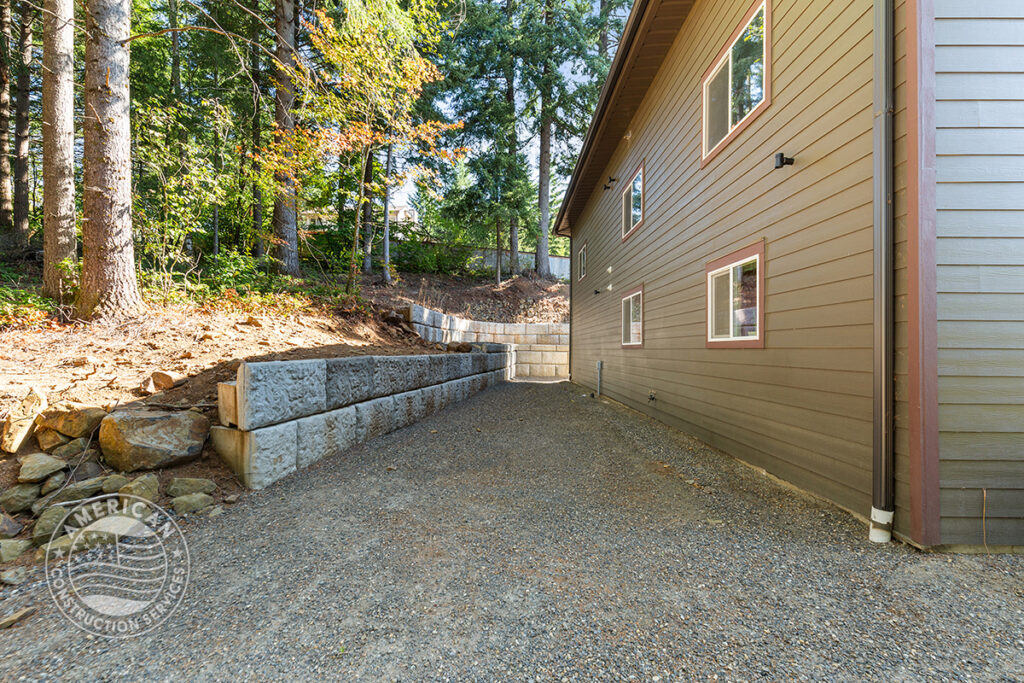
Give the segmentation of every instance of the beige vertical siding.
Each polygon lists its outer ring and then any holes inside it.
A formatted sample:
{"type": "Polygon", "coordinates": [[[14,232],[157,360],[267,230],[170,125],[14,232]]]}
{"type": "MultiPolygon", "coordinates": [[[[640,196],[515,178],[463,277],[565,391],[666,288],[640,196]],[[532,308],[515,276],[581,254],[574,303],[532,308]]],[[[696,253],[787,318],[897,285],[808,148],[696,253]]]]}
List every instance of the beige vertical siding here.
{"type": "Polygon", "coordinates": [[[629,140],[622,140],[606,171],[621,180],[611,191],[596,190],[573,229],[574,253],[586,242],[589,273],[573,289],[572,373],[576,382],[596,386],[596,361],[604,360],[603,390],[611,397],[694,434],[725,451],[864,515],[870,510],[871,473],[872,263],[872,0],[774,0],[771,106],[701,170],[701,77],[751,5],[751,0],[702,0],[697,2],[633,121],[629,140]],[[764,349],[705,349],[705,263],[763,239],[766,245],[766,344],[764,349]],[[620,195],[623,181],[643,159],[646,171],[646,218],[643,227],[625,242],[620,240],[620,195]],[[644,288],[644,348],[620,348],[620,295],[642,284],[644,288]],[[772,157],[777,151],[796,157],[796,166],[774,171],[772,157]]]}
{"type": "Polygon", "coordinates": [[[936,96],[938,323],[941,531],[943,544],[1024,545],[1024,3],[1017,0],[936,0],[936,96]]]}

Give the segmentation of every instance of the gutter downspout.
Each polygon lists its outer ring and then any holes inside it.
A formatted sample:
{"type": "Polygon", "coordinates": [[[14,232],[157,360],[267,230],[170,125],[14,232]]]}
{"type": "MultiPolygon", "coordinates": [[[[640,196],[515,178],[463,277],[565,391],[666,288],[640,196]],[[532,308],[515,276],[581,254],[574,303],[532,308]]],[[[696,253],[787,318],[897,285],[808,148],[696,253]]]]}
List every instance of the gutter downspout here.
{"type": "Polygon", "coordinates": [[[891,538],[894,513],[893,404],[893,114],[893,59],[894,55],[893,0],[874,0],[874,34],[873,219],[873,480],[871,519],[869,537],[872,542],[887,543],[891,538]]]}

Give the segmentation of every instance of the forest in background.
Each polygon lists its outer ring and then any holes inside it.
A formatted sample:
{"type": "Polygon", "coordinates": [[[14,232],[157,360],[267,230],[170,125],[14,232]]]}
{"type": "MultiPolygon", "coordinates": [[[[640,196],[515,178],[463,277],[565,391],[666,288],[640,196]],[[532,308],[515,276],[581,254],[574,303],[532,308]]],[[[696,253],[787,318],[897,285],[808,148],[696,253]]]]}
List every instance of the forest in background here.
{"type": "Polygon", "coordinates": [[[433,0],[85,0],[0,1],[0,233],[4,256],[0,307],[42,296],[68,318],[122,318],[140,312],[143,299],[289,286],[293,278],[312,277],[356,294],[359,272],[378,271],[389,281],[396,269],[449,272],[467,268],[473,248],[498,246],[513,255],[522,249],[537,250],[537,274],[548,277],[547,253],[568,253],[563,238],[550,239],[553,194],[560,194],[596,102],[628,7],[623,1],[523,0],[448,2],[433,0]],[[395,190],[411,187],[419,222],[389,225],[387,205],[395,190]],[[24,284],[17,263],[41,253],[44,261],[41,293],[24,284]]]}

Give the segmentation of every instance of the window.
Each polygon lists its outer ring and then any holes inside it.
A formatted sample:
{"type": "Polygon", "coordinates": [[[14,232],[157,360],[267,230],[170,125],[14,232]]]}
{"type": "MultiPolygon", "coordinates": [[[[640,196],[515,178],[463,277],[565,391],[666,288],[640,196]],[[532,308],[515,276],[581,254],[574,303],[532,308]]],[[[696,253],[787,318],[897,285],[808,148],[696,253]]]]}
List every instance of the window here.
{"type": "Polygon", "coordinates": [[[586,255],[587,257],[586,249],[587,247],[585,243],[579,250],[577,259],[578,267],[578,280],[582,280],[586,275],[586,255]]]}
{"type": "Polygon", "coordinates": [[[763,241],[712,262],[706,266],[707,288],[707,304],[708,346],[764,348],[764,245],[763,241]]]}
{"type": "Polygon", "coordinates": [[[643,345],[643,291],[641,287],[626,294],[622,299],[622,346],[639,347],[643,345]]]}
{"type": "Polygon", "coordinates": [[[622,239],[624,240],[640,227],[644,219],[645,208],[644,189],[644,163],[640,164],[622,193],[622,239]]]}
{"type": "Polygon", "coordinates": [[[767,0],[763,0],[753,7],[703,80],[703,157],[705,162],[753,119],[770,102],[770,8],[767,0]]]}

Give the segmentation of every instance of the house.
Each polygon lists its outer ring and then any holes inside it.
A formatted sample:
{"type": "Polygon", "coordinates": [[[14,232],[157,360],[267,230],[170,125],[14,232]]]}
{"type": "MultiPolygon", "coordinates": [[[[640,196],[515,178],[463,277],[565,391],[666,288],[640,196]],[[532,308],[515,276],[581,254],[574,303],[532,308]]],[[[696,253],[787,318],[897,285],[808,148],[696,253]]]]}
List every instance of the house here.
{"type": "Polygon", "coordinates": [[[570,365],[572,379],[870,520],[872,540],[896,537],[922,547],[1013,549],[1024,547],[1024,2],[1002,0],[636,0],[555,224],[559,234],[571,236],[573,260],[570,365]]]}

